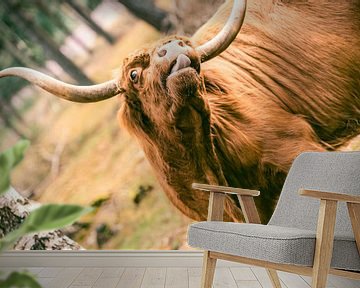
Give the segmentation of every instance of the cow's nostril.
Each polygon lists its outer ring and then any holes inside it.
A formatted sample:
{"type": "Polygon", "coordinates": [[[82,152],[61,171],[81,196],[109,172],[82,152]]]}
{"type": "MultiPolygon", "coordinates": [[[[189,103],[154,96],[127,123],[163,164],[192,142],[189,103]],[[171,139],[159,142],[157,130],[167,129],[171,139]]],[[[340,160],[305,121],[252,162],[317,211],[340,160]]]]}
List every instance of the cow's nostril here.
{"type": "Polygon", "coordinates": [[[158,52],[158,56],[160,57],[164,57],[167,53],[167,50],[165,49],[160,49],[158,52]]]}
{"type": "Polygon", "coordinates": [[[179,46],[184,47],[185,45],[183,41],[179,41],[178,44],[179,46]]]}

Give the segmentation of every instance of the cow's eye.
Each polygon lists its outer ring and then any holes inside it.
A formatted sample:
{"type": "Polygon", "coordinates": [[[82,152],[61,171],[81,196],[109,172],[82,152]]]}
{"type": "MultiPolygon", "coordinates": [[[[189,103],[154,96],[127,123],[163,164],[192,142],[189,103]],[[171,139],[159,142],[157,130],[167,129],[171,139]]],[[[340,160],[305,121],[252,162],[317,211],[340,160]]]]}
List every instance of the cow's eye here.
{"type": "Polygon", "coordinates": [[[130,73],[130,78],[133,83],[137,83],[139,78],[139,77],[138,73],[139,74],[137,70],[132,70],[130,73]]]}

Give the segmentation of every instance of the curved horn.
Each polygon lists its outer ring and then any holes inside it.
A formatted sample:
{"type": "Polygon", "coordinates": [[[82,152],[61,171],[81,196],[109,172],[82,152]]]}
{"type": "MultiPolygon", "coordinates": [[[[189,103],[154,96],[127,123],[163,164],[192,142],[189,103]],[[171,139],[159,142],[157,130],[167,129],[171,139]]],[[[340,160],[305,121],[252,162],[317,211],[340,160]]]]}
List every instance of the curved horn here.
{"type": "Polygon", "coordinates": [[[56,96],[70,101],[84,103],[95,102],[104,100],[113,97],[122,92],[119,88],[115,80],[112,80],[101,84],[89,86],[81,86],[71,85],[55,79],[42,73],[32,69],[20,67],[13,67],[0,71],[0,78],[8,76],[15,76],[23,78],[28,81],[42,88],[47,91],[56,96]]]}
{"type": "Polygon", "coordinates": [[[242,26],[245,17],[246,7],[246,0],[234,0],[233,6],[230,17],[228,19],[225,25],[222,29],[214,38],[200,46],[195,49],[199,54],[201,58],[201,62],[205,62],[215,57],[221,53],[228,48],[228,47],[236,37],[240,30],[242,26]]]}

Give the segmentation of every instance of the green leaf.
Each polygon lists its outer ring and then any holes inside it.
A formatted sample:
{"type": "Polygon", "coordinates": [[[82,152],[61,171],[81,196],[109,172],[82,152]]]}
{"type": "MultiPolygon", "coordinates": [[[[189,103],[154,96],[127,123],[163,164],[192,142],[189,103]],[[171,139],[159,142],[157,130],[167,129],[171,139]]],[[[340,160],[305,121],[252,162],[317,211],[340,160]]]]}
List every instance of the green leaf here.
{"type": "Polygon", "coordinates": [[[26,273],[12,272],[8,277],[6,280],[0,280],[0,288],[7,288],[11,287],[16,288],[16,287],[21,288],[41,288],[41,286],[30,274],[26,273]]]}
{"type": "Polygon", "coordinates": [[[22,224],[19,229],[13,231],[0,240],[0,251],[7,248],[19,238],[29,233],[34,233],[44,231],[59,229],[72,224],[79,218],[84,215],[94,210],[90,207],[84,207],[76,205],[66,205],[52,204],[48,204],[40,207],[31,212],[29,216],[25,220],[22,224]]]}
{"type": "Polygon", "coordinates": [[[76,205],[66,205],[52,204],[48,204],[42,206],[31,213],[25,220],[23,224],[27,233],[32,233],[47,230],[59,229],[72,224],[80,217],[94,210],[90,207],[84,207],[76,205]]]}
{"type": "Polygon", "coordinates": [[[18,164],[19,164],[22,159],[27,148],[29,147],[30,143],[28,140],[21,140],[16,144],[12,147],[6,150],[0,154],[0,195],[7,191],[10,186],[10,174],[12,169],[18,164]]]}
{"type": "Polygon", "coordinates": [[[20,228],[13,231],[9,233],[4,237],[1,239],[0,240],[0,251],[2,251],[6,249],[12,245],[14,243],[21,237],[26,234],[26,233],[21,225],[20,228]]]}

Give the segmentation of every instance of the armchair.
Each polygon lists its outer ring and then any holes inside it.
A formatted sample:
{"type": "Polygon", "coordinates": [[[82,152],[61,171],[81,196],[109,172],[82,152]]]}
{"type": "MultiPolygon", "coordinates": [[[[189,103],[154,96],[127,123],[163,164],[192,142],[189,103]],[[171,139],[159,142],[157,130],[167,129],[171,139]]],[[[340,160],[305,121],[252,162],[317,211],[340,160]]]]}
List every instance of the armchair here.
{"type": "Polygon", "coordinates": [[[289,172],[276,208],[272,217],[267,225],[261,225],[253,198],[259,195],[259,191],[200,184],[193,184],[193,188],[210,192],[208,221],[193,224],[189,227],[188,242],[192,246],[204,249],[202,288],[208,288],[212,286],[213,279],[217,258],[266,268],[274,288],[281,288],[281,284],[277,275],[276,270],[312,276],[312,288],[325,288],[328,274],[342,276],[360,280],[360,152],[306,152],[296,158],[289,172]],[[236,223],[222,222],[224,200],[226,193],[237,194],[246,223],[236,223]]]}

